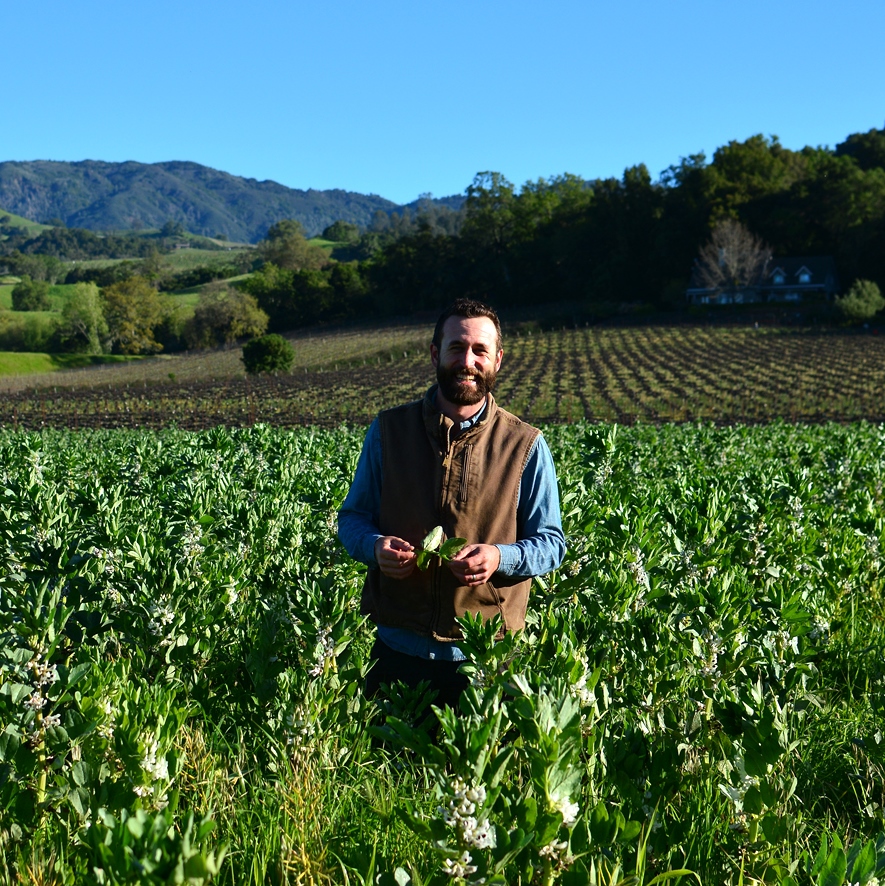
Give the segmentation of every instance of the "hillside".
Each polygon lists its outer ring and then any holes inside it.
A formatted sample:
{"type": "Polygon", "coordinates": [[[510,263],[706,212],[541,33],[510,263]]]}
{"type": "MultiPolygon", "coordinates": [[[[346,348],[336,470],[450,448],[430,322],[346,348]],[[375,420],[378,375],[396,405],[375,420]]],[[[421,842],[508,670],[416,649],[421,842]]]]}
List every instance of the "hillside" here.
{"type": "Polygon", "coordinates": [[[133,161],[120,163],[87,160],[79,162],[42,161],[0,162],[0,208],[36,222],[57,218],[69,226],[105,231],[160,227],[169,220],[180,222],[191,232],[211,236],[222,234],[232,241],[255,242],[262,238],[271,224],[285,217],[300,220],[309,235],[315,235],[339,218],[366,226],[378,209],[390,213],[398,205],[377,195],[366,195],[340,190],[297,190],[274,182],[243,178],[191,162],[138,163],[133,161]]]}

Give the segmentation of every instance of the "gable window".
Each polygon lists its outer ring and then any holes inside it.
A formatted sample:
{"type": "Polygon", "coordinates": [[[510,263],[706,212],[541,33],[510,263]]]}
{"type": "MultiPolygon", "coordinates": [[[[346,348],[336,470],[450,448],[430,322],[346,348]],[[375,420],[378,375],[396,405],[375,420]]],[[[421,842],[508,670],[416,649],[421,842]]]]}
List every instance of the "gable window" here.
{"type": "Polygon", "coordinates": [[[774,284],[779,285],[783,285],[785,281],[785,277],[782,271],[778,271],[774,273],[773,280],[774,284]]]}
{"type": "Polygon", "coordinates": [[[811,283],[811,274],[806,270],[802,270],[799,275],[799,282],[804,284],[811,283]]]}

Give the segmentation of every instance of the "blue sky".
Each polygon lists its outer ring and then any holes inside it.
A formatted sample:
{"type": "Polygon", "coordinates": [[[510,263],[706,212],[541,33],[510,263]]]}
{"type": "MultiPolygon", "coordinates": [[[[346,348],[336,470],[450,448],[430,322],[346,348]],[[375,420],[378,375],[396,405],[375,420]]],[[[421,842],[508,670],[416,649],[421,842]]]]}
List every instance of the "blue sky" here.
{"type": "Polygon", "coordinates": [[[879,0],[766,0],[657,0],[554,2],[430,0],[340,0],[336,4],[168,0],[129,4],[104,0],[0,2],[6,89],[0,111],[0,160],[189,160],[255,179],[271,179],[294,188],[344,188],[407,203],[425,191],[440,196],[463,192],[478,171],[497,170],[516,184],[566,172],[589,178],[621,175],[625,167],[644,161],[654,177],[682,157],[760,133],[779,136],[785,146],[835,145],[851,133],[885,126],[885,5],[879,0]]]}

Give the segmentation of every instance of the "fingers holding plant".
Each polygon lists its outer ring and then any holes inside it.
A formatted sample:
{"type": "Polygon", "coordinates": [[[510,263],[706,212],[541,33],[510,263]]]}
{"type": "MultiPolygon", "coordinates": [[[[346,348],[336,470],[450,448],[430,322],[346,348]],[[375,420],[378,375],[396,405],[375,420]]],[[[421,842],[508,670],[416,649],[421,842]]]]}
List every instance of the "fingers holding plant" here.
{"type": "Polygon", "coordinates": [[[451,570],[462,585],[475,586],[488,582],[497,570],[500,564],[500,552],[497,546],[484,544],[464,545],[451,559],[448,564],[451,570]]]}
{"type": "Polygon", "coordinates": [[[376,540],[374,548],[375,557],[381,572],[390,578],[401,579],[408,577],[414,570],[416,563],[416,554],[413,546],[405,540],[392,536],[384,536],[376,540]]]}
{"type": "Polygon", "coordinates": [[[464,538],[453,538],[443,541],[444,532],[441,526],[437,526],[422,540],[421,547],[416,556],[416,562],[419,569],[426,570],[434,556],[438,556],[442,562],[445,562],[460,584],[467,586],[477,586],[489,581],[500,565],[500,551],[496,546],[483,544],[468,544],[464,538]]]}

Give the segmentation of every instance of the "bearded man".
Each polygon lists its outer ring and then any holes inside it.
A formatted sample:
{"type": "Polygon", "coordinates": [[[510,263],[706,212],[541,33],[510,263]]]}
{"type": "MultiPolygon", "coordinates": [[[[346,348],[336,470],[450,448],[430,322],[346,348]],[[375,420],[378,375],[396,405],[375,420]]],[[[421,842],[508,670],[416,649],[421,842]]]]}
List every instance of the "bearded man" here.
{"type": "Polygon", "coordinates": [[[338,535],[351,556],[369,566],[360,609],[378,626],[366,691],[374,696],[382,684],[401,680],[411,686],[428,680],[439,704],[454,705],[468,681],[457,669],[465,657],[458,645],[461,635],[456,619],[469,612],[487,618],[500,615],[504,631],[523,628],[531,579],[559,567],[565,552],[556,477],[550,451],[539,431],[498,406],[492,393],[503,356],[500,321],[493,309],[479,302],[461,298],[444,311],[436,325],[429,354],[438,379],[421,400],[383,411],[369,428],[351,487],[338,516],[338,535]],[[416,560],[422,539],[435,527],[441,525],[447,538],[466,538],[468,543],[447,563],[434,556],[426,572],[417,568],[416,560]]]}

